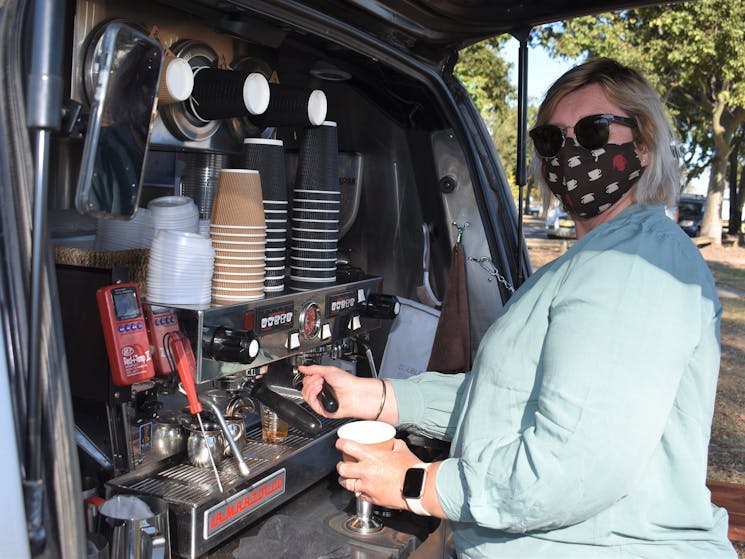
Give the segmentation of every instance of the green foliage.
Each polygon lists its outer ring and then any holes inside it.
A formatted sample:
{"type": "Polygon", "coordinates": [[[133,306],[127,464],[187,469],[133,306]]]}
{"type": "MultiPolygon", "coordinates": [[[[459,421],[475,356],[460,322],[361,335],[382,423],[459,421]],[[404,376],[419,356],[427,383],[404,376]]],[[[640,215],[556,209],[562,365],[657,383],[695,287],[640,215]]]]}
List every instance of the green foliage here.
{"type": "Polygon", "coordinates": [[[459,52],[459,60],[454,69],[455,76],[461,81],[471,96],[482,115],[486,115],[496,119],[502,118],[505,109],[514,97],[514,90],[509,81],[509,72],[511,65],[499,56],[500,47],[509,37],[502,36],[483,41],[467,47],[459,52]]]}
{"type": "Polygon", "coordinates": [[[717,148],[713,136],[716,126],[727,126],[745,106],[745,59],[739,53],[745,38],[745,4],[740,0],[702,0],[693,2],[677,3],[650,8],[578,18],[541,29],[535,39],[547,46],[553,55],[567,57],[586,57],[609,56],[638,69],[645,74],[666,100],[688,154],[698,156],[708,163],[717,148]],[[716,108],[722,112],[720,122],[714,122],[716,108]]]}
{"type": "MultiPolygon", "coordinates": [[[[462,82],[474,101],[494,141],[510,182],[513,186],[513,194],[517,200],[517,188],[515,184],[517,149],[517,124],[516,91],[509,81],[509,72],[512,65],[503,59],[500,54],[501,47],[511,37],[500,36],[470,46],[460,51],[458,63],[455,67],[455,75],[462,82]]],[[[536,109],[530,106],[528,122],[534,121],[536,109]]]]}
{"type": "Polygon", "coordinates": [[[577,57],[609,56],[638,69],[647,76],[666,101],[682,142],[690,178],[699,174],[704,166],[710,167],[709,198],[701,233],[719,242],[721,231],[719,215],[725,183],[727,160],[738,136],[738,130],[745,120],[745,59],[740,53],[745,37],[745,3],[740,0],[699,0],[579,18],[542,29],[536,37],[555,55],[577,57]]]}

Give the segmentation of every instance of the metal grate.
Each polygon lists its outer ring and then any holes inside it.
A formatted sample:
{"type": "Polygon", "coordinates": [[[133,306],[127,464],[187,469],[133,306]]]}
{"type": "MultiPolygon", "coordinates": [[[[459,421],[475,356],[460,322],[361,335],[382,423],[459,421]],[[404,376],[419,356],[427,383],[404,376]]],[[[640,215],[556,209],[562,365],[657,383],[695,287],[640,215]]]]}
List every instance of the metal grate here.
{"type": "MultiPolygon", "coordinates": [[[[218,489],[213,470],[195,467],[189,464],[179,464],[167,468],[149,477],[120,485],[140,493],[158,496],[170,502],[197,507],[213,498],[218,489]]],[[[246,432],[245,446],[241,453],[251,471],[251,478],[270,468],[278,462],[314,440],[295,428],[290,427],[287,440],[281,444],[269,444],[261,441],[261,426],[256,426],[246,432]]],[[[220,480],[225,490],[244,481],[233,459],[228,458],[218,463],[220,480]]],[[[333,431],[349,420],[329,419],[322,418],[322,430],[319,437],[333,431]]]]}

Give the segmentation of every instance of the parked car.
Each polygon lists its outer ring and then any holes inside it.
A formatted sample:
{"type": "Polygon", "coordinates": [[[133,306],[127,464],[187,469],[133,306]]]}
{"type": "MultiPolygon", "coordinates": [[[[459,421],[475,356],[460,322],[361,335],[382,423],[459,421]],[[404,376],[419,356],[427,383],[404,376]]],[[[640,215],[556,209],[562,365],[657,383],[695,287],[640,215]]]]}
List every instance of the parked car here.
{"type": "Polygon", "coordinates": [[[530,216],[537,216],[541,213],[542,206],[540,202],[535,200],[531,197],[527,206],[526,212],[525,213],[530,216]]]}
{"type": "Polygon", "coordinates": [[[548,238],[576,238],[576,232],[575,223],[572,217],[560,207],[554,207],[549,210],[547,215],[545,229],[548,238]]]}
{"type": "Polygon", "coordinates": [[[683,195],[678,202],[678,223],[683,230],[691,237],[696,237],[700,235],[702,221],[705,209],[705,197],[696,195],[683,195]]]}

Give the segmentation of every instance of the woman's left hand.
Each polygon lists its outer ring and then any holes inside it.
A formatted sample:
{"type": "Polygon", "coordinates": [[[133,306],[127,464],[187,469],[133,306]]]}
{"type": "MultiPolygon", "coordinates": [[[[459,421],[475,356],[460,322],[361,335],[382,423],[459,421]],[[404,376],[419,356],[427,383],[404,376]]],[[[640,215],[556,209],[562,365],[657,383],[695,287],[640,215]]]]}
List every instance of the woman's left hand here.
{"type": "Polygon", "coordinates": [[[339,483],[346,489],[359,495],[365,500],[380,506],[395,509],[408,509],[401,493],[403,480],[406,470],[421,461],[410,451],[404,441],[395,438],[393,450],[380,450],[346,439],[337,439],[336,448],[357,460],[357,462],[339,462],[336,469],[339,474],[339,483]]]}

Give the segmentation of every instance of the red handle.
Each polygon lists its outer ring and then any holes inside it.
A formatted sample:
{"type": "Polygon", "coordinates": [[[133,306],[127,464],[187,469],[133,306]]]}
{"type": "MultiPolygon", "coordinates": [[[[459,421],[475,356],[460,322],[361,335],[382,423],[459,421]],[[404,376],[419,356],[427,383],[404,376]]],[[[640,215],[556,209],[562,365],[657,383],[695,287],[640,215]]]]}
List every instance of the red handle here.
{"type": "Polygon", "coordinates": [[[195,358],[188,339],[181,331],[170,333],[168,343],[175,362],[176,369],[187,396],[189,403],[189,409],[192,414],[196,414],[202,412],[202,404],[199,402],[195,384],[196,366],[195,358]]]}

